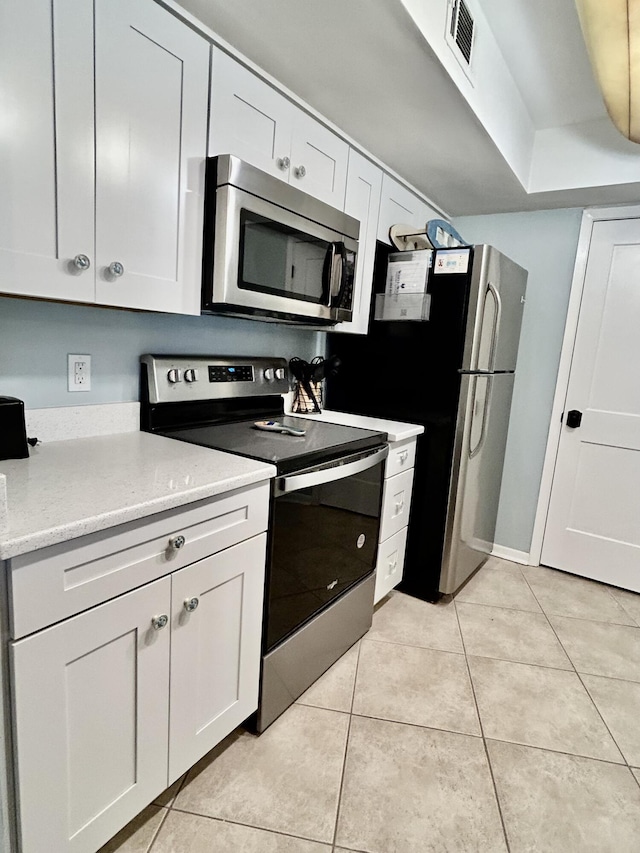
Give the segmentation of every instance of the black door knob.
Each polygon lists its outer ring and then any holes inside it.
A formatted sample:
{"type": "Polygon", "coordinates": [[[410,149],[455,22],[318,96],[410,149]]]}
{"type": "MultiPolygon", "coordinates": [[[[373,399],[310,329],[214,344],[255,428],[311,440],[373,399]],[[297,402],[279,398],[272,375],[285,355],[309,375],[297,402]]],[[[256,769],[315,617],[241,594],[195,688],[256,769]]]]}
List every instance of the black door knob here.
{"type": "Polygon", "coordinates": [[[575,410],[571,410],[567,413],[566,422],[567,427],[574,429],[580,427],[582,419],[582,412],[575,410]]]}

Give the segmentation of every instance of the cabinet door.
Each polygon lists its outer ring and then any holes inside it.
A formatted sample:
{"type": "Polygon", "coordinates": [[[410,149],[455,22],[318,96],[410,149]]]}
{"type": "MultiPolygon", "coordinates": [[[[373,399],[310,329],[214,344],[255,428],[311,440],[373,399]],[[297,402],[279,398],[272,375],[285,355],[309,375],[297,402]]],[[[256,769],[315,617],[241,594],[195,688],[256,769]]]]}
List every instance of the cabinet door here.
{"type": "Polygon", "coordinates": [[[209,141],[209,155],[226,154],[234,155],[271,174],[288,182],[290,169],[289,162],[291,143],[293,105],[282,95],[227,54],[214,47],[212,51],[212,72],[209,141]]]}
{"type": "Polygon", "coordinates": [[[167,736],[168,718],[169,628],[153,630],[151,618],[170,612],[170,578],[165,578],[12,644],[12,661],[21,853],[41,853],[46,850],[58,853],[93,853],[153,799],[167,784],[167,736]]]}
{"type": "Polygon", "coordinates": [[[370,314],[373,272],[382,180],[382,171],[376,166],[353,149],[350,149],[345,204],[345,212],[360,221],[360,230],[355,289],[355,297],[353,318],[351,322],[338,324],[332,331],[367,334],[370,314]]]}
{"type": "Polygon", "coordinates": [[[175,780],[257,709],[265,562],[266,534],[262,534],[178,571],[172,577],[172,629],[169,770],[169,784],[175,780]],[[192,600],[197,602],[197,609],[187,610],[192,600]]]}
{"type": "Polygon", "coordinates": [[[383,492],[379,540],[384,541],[404,527],[408,525],[412,487],[413,483],[414,469],[410,469],[385,480],[383,492]]]}
{"type": "Polygon", "coordinates": [[[209,43],[151,0],[95,0],[96,147],[96,299],[101,304],[162,311],[199,314],[200,299],[202,222],[209,66],[209,43]]]}
{"type": "Polygon", "coordinates": [[[349,147],[346,142],[302,110],[294,108],[294,123],[291,150],[291,159],[290,184],[339,209],[344,211],[346,182],[349,147]]]}
{"type": "Polygon", "coordinates": [[[426,222],[433,218],[442,218],[427,203],[385,173],[383,180],[377,236],[380,241],[390,244],[389,235],[389,230],[392,225],[401,224],[416,224],[416,231],[424,230],[426,222]]]}
{"type": "Polygon", "coordinates": [[[93,134],[93,3],[89,0],[69,4],[63,0],[4,0],[0,5],[0,114],[3,131],[0,135],[0,289],[6,293],[89,302],[94,301],[93,175],[94,171],[93,134]],[[92,265],[88,270],[76,268],[72,259],[83,253],[92,265]]]}
{"type": "Polygon", "coordinates": [[[408,527],[403,528],[379,544],[377,553],[375,590],[374,597],[374,604],[376,604],[395,587],[399,584],[402,579],[405,557],[408,527]]]}

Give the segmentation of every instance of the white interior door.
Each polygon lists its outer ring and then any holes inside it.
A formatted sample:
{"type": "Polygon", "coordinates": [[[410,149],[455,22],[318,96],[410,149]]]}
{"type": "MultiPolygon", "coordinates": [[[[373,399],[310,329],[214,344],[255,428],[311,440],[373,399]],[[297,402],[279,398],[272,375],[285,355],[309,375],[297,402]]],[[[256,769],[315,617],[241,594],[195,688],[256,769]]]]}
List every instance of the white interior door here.
{"type": "Polygon", "coordinates": [[[640,362],[640,335],[637,327],[640,314],[640,219],[594,222],[557,459],[542,553],[543,564],[640,592],[640,383],[637,378],[640,362]],[[573,428],[567,424],[567,414],[574,410],[582,414],[581,424],[573,428]]]}
{"type": "Polygon", "coordinates": [[[151,0],[96,0],[96,208],[97,302],[108,305],[172,312],[199,314],[204,166],[206,147],[209,61],[209,43],[151,0]]]}

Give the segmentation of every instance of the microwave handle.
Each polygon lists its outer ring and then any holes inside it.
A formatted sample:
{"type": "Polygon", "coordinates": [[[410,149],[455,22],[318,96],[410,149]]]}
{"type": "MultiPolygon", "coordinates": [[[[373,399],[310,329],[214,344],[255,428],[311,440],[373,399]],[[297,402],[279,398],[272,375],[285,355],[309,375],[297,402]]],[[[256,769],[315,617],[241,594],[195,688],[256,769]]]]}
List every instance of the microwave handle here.
{"type": "Polygon", "coordinates": [[[333,307],[340,304],[342,293],[344,289],[344,272],[346,268],[346,248],[344,242],[337,242],[333,244],[334,248],[334,253],[332,283],[329,306],[333,307]]]}
{"type": "Polygon", "coordinates": [[[323,268],[323,294],[322,298],[323,304],[332,305],[333,284],[334,276],[336,253],[336,243],[330,243],[327,248],[323,268]]]}

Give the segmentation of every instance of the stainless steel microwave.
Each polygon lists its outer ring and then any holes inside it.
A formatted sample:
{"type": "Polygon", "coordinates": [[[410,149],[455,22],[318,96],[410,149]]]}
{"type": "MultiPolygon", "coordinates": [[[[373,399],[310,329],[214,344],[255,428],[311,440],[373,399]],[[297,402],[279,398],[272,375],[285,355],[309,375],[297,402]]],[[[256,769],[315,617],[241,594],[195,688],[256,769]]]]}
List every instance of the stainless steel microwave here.
{"type": "Polygon", "coordinates": [[[202,309],[207,312],[315,325],[330,324],[351,319],[359,230],[359,221],[231,155],[221,155],[207,160],[205,199],[202,309]]]}

